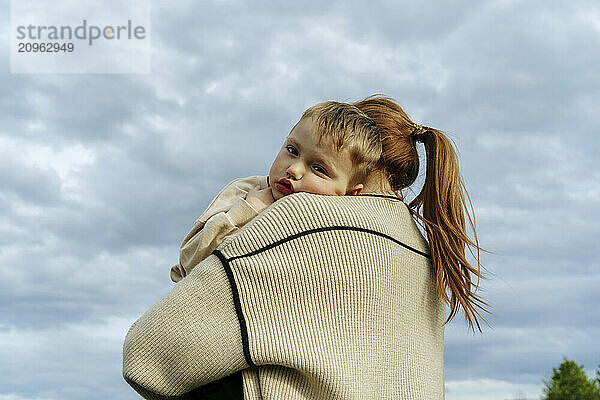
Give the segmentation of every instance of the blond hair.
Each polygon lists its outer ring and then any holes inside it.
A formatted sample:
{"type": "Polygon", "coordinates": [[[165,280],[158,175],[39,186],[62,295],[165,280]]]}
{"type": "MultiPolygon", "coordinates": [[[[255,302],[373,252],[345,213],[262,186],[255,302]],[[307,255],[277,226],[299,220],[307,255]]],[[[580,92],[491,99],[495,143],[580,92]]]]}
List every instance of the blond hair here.
{"type": "Polygon", "coordinates": [[[486,302],[476,294],[479,280],[482,276],[479,255],[480,249],[473,220],[466,205],[466,199],[472,205],[459,172],[456,152],[449,138],[441,131],[414,123],[397,103],[391,98],[375,95],[353,104],[377,123],[382,140],[382,155],[376,169],[385,172],[390,183],[399,198],[403,198],[401,191],[412,184],[417,178],[419,170],[419,158],[417,150],[417,142],[423,143],[426,151],[426,176],[424,185],[421,191],[408,205],[411,212],[421,224],[426,232],[431,251],[432,261],[436,276],[436,286],[439,293],[450,306],[450,311],[447,322],[453,318],[461,307],[464,311],[468,327],[481,331],[480,319],[487,322],[481,313],[489,313],[486,302]],[[472,266],[465,257],[465,247],[477,260],[477,266],[472,266]],[[474,234],[474,241],[468,237],[465,225],[465,214],[474,234]],[[476,257],[472,249],[477,251],[476,257]],[[477,277],[477,285],[473,282],[477,277]]]}
{"type": "Polygon", "coordinates": [[[316,132],[319,136],[319,145],[323,139],[327,138],[336,150],[347,149],[354,169],[350,175],[350,186],[360,183],[364,183],[369,173],[378,164],[382,151],[382,147],[378,127],[376,122],[359,109],[351,104],[330,101],[317,104],[307,109],[303,114],[301,119],[312,118],[316,132]]]}

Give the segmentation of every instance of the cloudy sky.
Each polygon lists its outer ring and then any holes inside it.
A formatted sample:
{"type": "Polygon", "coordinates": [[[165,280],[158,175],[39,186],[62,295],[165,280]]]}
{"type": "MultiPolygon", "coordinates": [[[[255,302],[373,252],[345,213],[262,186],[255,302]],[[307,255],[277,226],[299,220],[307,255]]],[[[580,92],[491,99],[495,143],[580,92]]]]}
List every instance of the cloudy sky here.
{"type": "Polygon", "coordinates": [[[0,361],[0,400],[138,399],[121,377],[121,348],[127,328],[172,287],[168,268],[177,261],[180,242],[216,192],[233,178],[266,173],[283,139],[306,107],[324,100],[354,101],[376,92],[395,97],[415,121],[448,131],[459,149],[462,174],[475,208],[480,244],[492,253],[481,256],[491,278],[482,284],[484,297],[493,305],[494,316],[482,335],[469,334],[461,317],[447,326],[445,353],[446,399],[455,400],[537,399],[542,393],[543,381],[565,356],[585,366],[590,375],[600,363],[600,264],[593,250],[600,236],[599,114],[600,104],[600,6],[595,0],[397,1],[268,2],[206,1],[152,1],[150,74],[10,74],[10,0],[0,0],[0,361]]]}

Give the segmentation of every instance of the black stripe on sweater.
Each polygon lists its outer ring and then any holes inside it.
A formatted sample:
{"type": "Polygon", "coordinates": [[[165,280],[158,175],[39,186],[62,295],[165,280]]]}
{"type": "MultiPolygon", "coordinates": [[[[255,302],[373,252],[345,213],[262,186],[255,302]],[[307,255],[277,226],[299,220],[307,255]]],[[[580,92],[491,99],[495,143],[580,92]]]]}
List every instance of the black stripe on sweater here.
{"type": "Polygon", "coordinates": [[[233,297],[234,305],[240,326],[244,356],[247,363],[250,367],[256,367],[251,358],[249,347],[249,340],[246,322],[242,310],[239,296],[239,292],[231,269],[230,262],[234,260],[255,255],[268,250],[289,241],[311,234],[321,232],[337,230],[347,230],[363,232],[373,234],[385,238],[394,242],[411,251],[430,259],[431,256],[399,241],[390,236],[377,231],[364,228],[345,226],[333,226],[313,229],[295,234],[268,245],[262,248],[246,254],[227,258],[218,250],[212,251],[220,260],[224,268],[231,287],[233,297]]]}
{"type": "Polygon", "coordinates": [[[337,230],[344,230],[357,231],[371,234],[385,238],[394,242],[409,250],[414,252],[424,257],[431,259],[430,255],[414,248],[386,234],[373,230],[364,228],[349,226],[332,226],[328,227],[316,228],[295,234],[282,239],[249,253],[231,257],[227,260],[232,261],[238,259],[252,256],[268,250],[284,243],[298,238],[304,236],[314,233],[337,230]]]}
{"type": "Polygon", "coordinates": [[[247,363],[250,367],[256,367],[252,360],[250,355],[249,344],[246,322],[241,308],[241,304],[239,294],[229,262],[230,260],[225,257],[219,250],[214,250],[213,252],[220,260],[224,268],[231,287],[234,304],[240,327],[244,356],[247,363]]]}
{"type": "Polygon", "coordinates": [[[402,201],[402,199],[400,197],[388,195],[378,194],[361,194],[357,196],[372,197],[374,197],[385,198],[398,201],[402,201]]]}

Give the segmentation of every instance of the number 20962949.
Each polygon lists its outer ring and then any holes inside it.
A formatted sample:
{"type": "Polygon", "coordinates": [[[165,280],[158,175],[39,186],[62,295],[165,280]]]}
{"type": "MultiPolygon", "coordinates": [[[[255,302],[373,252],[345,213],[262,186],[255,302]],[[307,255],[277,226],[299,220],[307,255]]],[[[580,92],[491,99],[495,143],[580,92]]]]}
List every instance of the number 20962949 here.
{"type": "Polygon", "coordinates": [[[74,52],[74,43],[28,43],[22,42],[18,44],[18,53],[25,52],[74,52]]]}

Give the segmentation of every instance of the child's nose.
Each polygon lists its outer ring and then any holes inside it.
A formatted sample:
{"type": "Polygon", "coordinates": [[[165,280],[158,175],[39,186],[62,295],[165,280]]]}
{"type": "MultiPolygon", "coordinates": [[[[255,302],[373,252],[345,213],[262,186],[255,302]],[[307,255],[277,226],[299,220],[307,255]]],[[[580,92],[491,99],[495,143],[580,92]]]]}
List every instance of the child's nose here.
{"type": "Polygon", "coordinates": [[[304,167],[303,167],[302,163],[298,162],[294,163],[293,163],[288,167],[287,171],[288,175],[292,177],[297,180],[301,178],[303,174],[304,167]]]}

